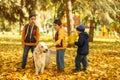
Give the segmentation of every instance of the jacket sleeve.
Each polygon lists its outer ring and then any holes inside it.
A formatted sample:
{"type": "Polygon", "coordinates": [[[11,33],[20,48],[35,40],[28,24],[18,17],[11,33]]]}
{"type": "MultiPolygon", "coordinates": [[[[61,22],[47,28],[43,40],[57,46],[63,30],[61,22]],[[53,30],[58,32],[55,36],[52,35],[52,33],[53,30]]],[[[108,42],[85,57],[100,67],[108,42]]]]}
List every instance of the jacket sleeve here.
{"type": "Polygon", "coordinates": [[[36,46],[39,42],[40,36],[39,29],[37,26],[36,37],[36,46]]]}
{"type": "Polygon", "coordinates": [[[24,25],[22,32],[22,38],[21,36],[22,40],[22,44],[24,47],[24,43],[25,35],[25,27],[24,25]]]}
{"type": "Polygon", "coordinates": [[[60,30],[58,33],[58,40],[53,44],[58,45],[60,44],[62,39],[63,39],[65,34],[64,30],[60,30]]]}
{"type": "Polygon", "coordinates": [[[83,39],[85,38],[79,38],[77,42],[75,42],[75,45],[79,46],[77,47],[82,47],[83,45],[85,40],[83,39]]]}

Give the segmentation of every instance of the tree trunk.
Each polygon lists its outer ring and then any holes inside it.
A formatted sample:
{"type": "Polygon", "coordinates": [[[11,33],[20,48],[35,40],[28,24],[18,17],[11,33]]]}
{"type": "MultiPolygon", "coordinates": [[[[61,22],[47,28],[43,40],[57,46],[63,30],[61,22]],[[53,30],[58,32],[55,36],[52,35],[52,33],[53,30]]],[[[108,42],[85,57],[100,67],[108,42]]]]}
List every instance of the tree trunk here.
{"type": "Polygon", "coordinates": [[[19,26],[20,24],[19,29],[19,35],[21,35],[21,31],[22,21],[22,19],[20,15],[20,19],[19,26]]]}
{"type": "Polygon", "coordinates": [[[6,29],[5,24],[5,19],[3,17],[2,24],[2,34],[5,34],[6,29]]]}
{"type": "Polygon", "coordinates": [[[72,12],[72,5],[71,0],[66,0],[67,12],[67,24],[68,36],[70,35],[71,31],[75,30],[74,29],[73,19],[72,12]]]}
{"type": "Polygon", "coordinates": [[[37,0],[31,0],[31,5],[30,3],[31,7],[30,9],[29,7],[29,15],[32,14],[36,14],[37,4],[37,0]]]}
{"type": "MultiPolygon", "coordinates": [[[[21,27],[23,22],[23,18],[21,14],[20,13],[19,22],[19,35],[21,35],[21,27]]],[[[21,0],[21,10],[23,8],[25,4],[24,0],[21,0]]]]}
{"type": "Polygon", "coordinates": [[[94,23],[94,19],[92,20],[90,20],[90,24],[89,37],[89,42],[93,42],[94,32],[95,24],[94,23]]]}

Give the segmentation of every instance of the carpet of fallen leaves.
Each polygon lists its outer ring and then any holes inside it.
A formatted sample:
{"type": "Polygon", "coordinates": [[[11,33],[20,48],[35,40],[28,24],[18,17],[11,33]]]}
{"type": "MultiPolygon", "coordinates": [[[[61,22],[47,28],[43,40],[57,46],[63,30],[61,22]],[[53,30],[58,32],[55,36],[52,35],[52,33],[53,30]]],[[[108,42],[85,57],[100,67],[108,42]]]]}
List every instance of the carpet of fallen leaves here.
{"type": "MultiPolygon", "coordinates": [[[[120,80],[120,42],[102,42],[98,41],[90,43],[89,42],[90,48],[88,57],[88,61],[89,63],[87,71],[83,71],[75,73],[72,72],[72,69],[74,69],[74,62],[76,54],[76,48],[67,48],[65,56],[65,72],[61,73],[57,73],[56,68],[56,63],[55,58],[56,60],[56,56],[55,54],[51,54],[50,68],[45,70],[44,74],[40,74],[37,76],[35,76],[35,72],[32,61],[32,54],[30,51],[29,53],[27,61],[26,69],[21,69],[21,63],[23,51],[20,40],[20,36],[15,36],[11,35],[13,36],[0,36],[0,80],[120,80]]],[[[45,37],[41,37],[41,41],[45,41],[48,45],[48,46],[50,45],[52,41],[49,37],[45,39],[43,38],[45,37]]]]}

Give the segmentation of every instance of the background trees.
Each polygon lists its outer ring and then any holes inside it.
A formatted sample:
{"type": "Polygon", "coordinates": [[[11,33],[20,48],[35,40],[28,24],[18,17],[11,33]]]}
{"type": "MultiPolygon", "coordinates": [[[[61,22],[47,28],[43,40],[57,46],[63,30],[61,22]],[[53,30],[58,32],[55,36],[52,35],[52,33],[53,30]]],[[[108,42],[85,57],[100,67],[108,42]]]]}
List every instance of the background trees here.
{"type": "Polygon", "coordinates": [[[111,0],[83,0],[85,1],[79,0],[42,0],[0,0],[0,30],[3,31],[3,30],[8,31],[14,31],[16,30],[20,32],[21,30],[21,28],[27,20],[28,15],[32,13],[36,13],[38,17],[38,22],[42,27],[46,27],[46,25],[52,25],[52,21],[56,18],[62,18],[65,14],[66,11],[67,22],[67,26],[68,34],[69,36],[73,30],[75,26],[74,25],[75,22],[72,17],[74,17],[74,14],[78,14],[80,21],[80,23],[84,24],[91,29],[90,30],[89,32],[90,34],[90,41],[93,41],[94,31],[94,27],[96,30],[97,25],[99,25],[100,23],[101,26],[106,25],[108,29],[112,26],[114,26],[115,29],[119,34],[120,30],[120,9],[120,1],[118,0],[113,1],[111,0]]]}

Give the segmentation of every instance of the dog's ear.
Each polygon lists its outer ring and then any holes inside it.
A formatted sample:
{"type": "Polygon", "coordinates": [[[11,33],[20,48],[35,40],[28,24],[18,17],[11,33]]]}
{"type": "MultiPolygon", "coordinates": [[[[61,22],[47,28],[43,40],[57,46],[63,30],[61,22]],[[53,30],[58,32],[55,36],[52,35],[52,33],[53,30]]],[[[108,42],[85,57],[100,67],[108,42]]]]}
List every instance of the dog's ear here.
{"type": "Polygon", "coordinates": [[[38,45],[38,50],[41,51],[41,45],[38,45]]]}
{"type": "Polygon", "coordinates": [[[43,48],[42,44],[40,47],[43,48]]]}
{"type": "Polygon", "coordinates": [[[37,56],[41,54],[41,52],[35,52],[35,56],[36,54],[37,56]]]}
{"type": "Polygon", "coordinates": [[[39,53],[35,52],[35,56],[36,55],[39,53]]]}
{"type": "Polygon", "coordinates": [[[42,54],[42,49],[41,45],[38,45],[38,54],[42,54]]]}

